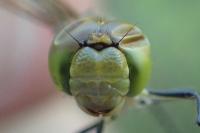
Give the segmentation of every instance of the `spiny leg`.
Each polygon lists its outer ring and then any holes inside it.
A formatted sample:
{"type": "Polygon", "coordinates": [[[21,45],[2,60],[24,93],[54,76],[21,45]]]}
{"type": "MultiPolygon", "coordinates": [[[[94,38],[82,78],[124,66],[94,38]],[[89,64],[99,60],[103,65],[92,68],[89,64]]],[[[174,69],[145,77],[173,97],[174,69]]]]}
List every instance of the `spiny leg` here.
{"type": "Polygon", "coordinates": [[[96,128],[96,133],[102,133],[103,131],[104,123],[105,123],[103,119],[102,120],[98,122],[93,125],[92,125],[85,129],[79,132],[80,133],[88,133],[92,130],[96,128]]]}
{"type": "Polygon", "coordinates": [[[188,89],[174,89],[168,90],[170,89],[166,90],[154,90],[148,89],[147,91],[149,95],[160,96],[158,97],[174,98],[178,98],[191,99],[195,99],[197,104],[197,121],[196,121],[199,126],[200,126],[200,94],[199,96],[198,92],[188,89]]]}

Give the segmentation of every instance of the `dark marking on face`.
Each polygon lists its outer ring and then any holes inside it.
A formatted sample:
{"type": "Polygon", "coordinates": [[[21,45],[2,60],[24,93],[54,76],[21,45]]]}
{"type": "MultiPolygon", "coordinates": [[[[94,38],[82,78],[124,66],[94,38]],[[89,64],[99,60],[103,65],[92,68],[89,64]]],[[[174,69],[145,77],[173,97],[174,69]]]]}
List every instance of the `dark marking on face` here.
{"type": "Polygon", "coordinates": [[[110,44],[110,45],[103,43],[98,43],[90,44],[84,43],[83,47],[89,47],[94,49],[98,51],[100,51],[109,47],[113,47],[118,48],[118,45],[114,43],[110,44]]]}
{"type": "Polygon", "coordinates": [[[103,115],[107,114],[113,110],[115,108],[107,109],[102,109],[96,110],[93,108],[85,108],[89,113],[95,116],[103,115]]]}

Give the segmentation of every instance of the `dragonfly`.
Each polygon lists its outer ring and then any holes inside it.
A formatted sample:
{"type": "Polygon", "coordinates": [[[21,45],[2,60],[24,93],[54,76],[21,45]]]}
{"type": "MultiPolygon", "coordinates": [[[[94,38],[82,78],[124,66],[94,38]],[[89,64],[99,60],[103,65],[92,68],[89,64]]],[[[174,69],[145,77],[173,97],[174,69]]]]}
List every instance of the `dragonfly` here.
{"type": "Polygon", "coordinates": [[[90,132],[95,128],[97,133],[102,133],[106,123],[115,119],[126,106],[129,102],[133,102],[135,106],[143,106],[156,104],[177,99],[192,99],[196,101],[197,116],[196,121],[197,125],[200,125],[200,96],[197,91],[187,88],[179,88],[162,90],[148,89],[146,88],[151,72],[150,43],[148,39],[140,29],[136,25],[106,18],[98,15],[94,15],[86,17],[81,17],[82,15],[73,10],[70,6],[58,0],[48,0],[44,1],[40,0],[22,0],[18,1],[12,0],[2,0],[0,3],[3,8],[19,15],[41,22],[52,28],[55,35],[49,54],[49,70],[56,88],[75,98],[78,105],[84,112],[92,116],[101,118],[101,120],[94,124],[80,131],[80,133],[90,132]]]}

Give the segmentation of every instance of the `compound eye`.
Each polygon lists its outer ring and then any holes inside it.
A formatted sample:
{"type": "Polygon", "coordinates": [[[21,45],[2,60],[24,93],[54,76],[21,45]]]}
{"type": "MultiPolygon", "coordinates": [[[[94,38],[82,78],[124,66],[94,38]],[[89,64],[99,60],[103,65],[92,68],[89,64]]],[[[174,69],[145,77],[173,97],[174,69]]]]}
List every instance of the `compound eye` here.
{"type": "Polygon", "coordinates": [[[117,26],[112,29],[111,34],[112,37],[114,42],[119,42],[123,37],[123,40],[127,38],[133,31],[134,30],[134,26],[129,24],[121,24],[117,26]]]}

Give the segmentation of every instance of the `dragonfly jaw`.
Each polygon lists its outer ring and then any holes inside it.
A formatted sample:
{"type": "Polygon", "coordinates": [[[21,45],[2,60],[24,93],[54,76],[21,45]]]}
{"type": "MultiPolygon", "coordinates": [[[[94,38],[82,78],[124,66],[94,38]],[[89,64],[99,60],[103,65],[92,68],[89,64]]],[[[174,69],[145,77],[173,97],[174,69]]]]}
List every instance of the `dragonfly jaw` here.
{"type": "MultiPolygon", "coordinates": [[[[121,96],[116,94],[115,96],[111,96],[101,95],[98,96],[90,95],[79,94],[75,96],[75,98],[80,108],[87,113],[93,116],[109,116],[117,111],[115,111],[116,107],[117,109],[119,105],[123,104],[125,100],[125,96],[121,96]]],[[[118,111],[120,111],[119,109],[118,111]]]]}

